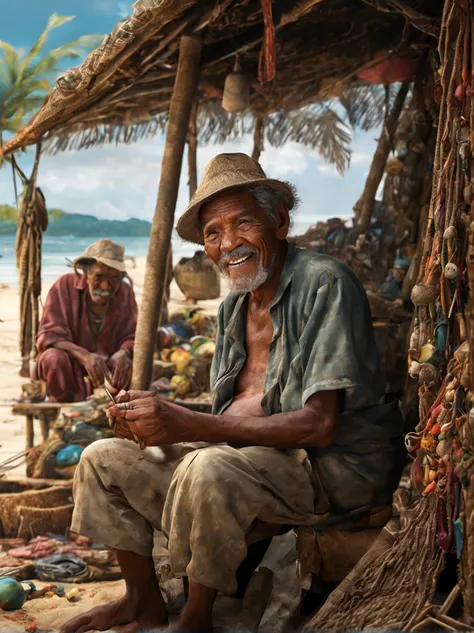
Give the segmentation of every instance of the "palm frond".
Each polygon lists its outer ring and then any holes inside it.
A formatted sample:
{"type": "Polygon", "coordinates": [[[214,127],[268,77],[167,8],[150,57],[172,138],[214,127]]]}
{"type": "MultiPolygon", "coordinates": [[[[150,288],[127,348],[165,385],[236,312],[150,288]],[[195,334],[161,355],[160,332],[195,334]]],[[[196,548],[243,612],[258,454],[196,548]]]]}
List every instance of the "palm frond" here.
{"type": "Polygon", "coordinates": [[[351,152],[350,144],[352,139],[351,130],[333,108],[324,103],[317,103],[294,111],[282,111],[270,116],[266,119],[266,134],[271,145],[279,147],[290,141],[301,143],[316,150],[328,162],[335,165],[338,171],[342,173],[349,167],[351,152]]]}
{"type": "Polygon", "coordinates": [[[28,52],[16,48],[4,41],[0,41],[0,130],[18,131],[25,116],[29,115],[43,104],[45,95],[53,89],[52,81],[61,69],[61,63],[65,61],[79,58],[84,51],[98,44],[104,37],[100,35],[88,35],[82,36],[71,42],[65,44],[41,56],[45,44],[51,31],[75,19],[71,16],[62,16],[55,13],[49,18],[46,27],[28,52]]]}
{"type": "Polygon", "coordinates": [[[387,104],[386,93],[384,86],[369,84],[347,90],[338,98],[344,110],[348,121],[352,127],[358,127],[365,131],[381,126],[384,120],[387,105],[390,106],[394,97],[389,97],[389,103],[387,104]]]}
{"type": "Polygon", "coordinates": [[[55,13],[52,13],[44,30],[40,35],[24,59],[21,69],[21,74],[27,69],[30,64],[39,54],[42,50],[51,31],[73,20],[75,16],[61,16],[55,13]]]}

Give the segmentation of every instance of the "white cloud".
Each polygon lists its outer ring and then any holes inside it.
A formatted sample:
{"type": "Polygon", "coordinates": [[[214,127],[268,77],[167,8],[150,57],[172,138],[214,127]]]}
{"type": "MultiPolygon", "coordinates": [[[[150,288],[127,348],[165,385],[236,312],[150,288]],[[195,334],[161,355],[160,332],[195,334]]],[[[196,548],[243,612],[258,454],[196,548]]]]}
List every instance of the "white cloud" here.
{"type": "MultiPolygon", "coordinates": [[[[42,157],[39,173],[39,182],[50,208],[61,208],[70,212],[90,214],[109,219],[124,219],[135,217],[151,220],[155,210],[165,138],[160,136],[131,145],[111,145],[101,148],[42,157]]],[[[360,135],[354,142],[352,167],[341,178],[334,166],[324,163],[316,152],[296,143],[289,143],[281,148],[273,148],[267,144],[261,158],[262,165],[269,176],[291,181],[296,187],[302,202],[295,218],[295,231],[299,232],[319,220],[336,216],[352,216],[352,209],[362,190],[375,143],[368,135],[360,135]]],[[[201,179],[205,164],[219,152],[251,152],[253,144],[252,136],[248,135],[235,141],[198,148],[198,177],[201,179]]],[[[0,203],[13,203],[14,196],[10,169],[0,169],[0,203]]],[[[176,211],[176,215],[180,214],[187,204],[189,198],[187,180],[187,158],[185,153],[176,211]]],[[[21,158],[21,165],[27,174],[31,171],[32,151],[21,158]]]]}
{"type": "Polygon", "coordinates": [[[352,166],[357,165],[361,165],[370,164],[372,160],[372,156],[368,154],[360,152],[353,152],[351,156],[351,164],[352,166]]]}
{"type": "Polygon", "coordinates": [[[336,169],[335,165],[326,163],[322,163],[318,164],[318,171],[324,175],[333,177],[342,178],[341,174],[336,169]]]}

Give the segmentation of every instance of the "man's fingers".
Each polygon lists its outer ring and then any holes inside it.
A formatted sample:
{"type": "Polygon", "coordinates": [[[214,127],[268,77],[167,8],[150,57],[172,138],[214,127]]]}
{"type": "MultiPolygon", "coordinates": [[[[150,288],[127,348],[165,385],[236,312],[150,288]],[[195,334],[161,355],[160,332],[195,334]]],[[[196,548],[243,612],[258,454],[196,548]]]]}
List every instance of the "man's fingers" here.
{"type": "Polygon", "coordinates": [[[132,403],[128,402],[129,403],[122,403],[114,405],[110,410],[110,414],[119,419],[130,421],[138,420],[143,414],[143,409],[140,407],[132,408],[132,403]]]}
{"type": "Polygon", "coordinates": [[[116,398],[116,402],[119,403],[129,402],[130,400],[130,396],[129,392],[128,392],[123,389],[117,394],[116,398]]]}
{"type": "Polygon", "coordinates": [[[128,393],[130,397],[130,401],[140,400],[146,398],[152,397],[156,394],[154,392],[150,391],[130,390],[128,393]]]}

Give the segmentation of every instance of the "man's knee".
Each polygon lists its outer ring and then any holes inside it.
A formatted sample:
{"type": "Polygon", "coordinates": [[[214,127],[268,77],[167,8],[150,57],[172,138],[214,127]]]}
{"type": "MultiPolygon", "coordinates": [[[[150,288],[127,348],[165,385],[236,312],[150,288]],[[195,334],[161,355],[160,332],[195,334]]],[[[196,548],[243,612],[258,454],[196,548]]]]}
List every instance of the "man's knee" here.
{"type": "Polygon", "coordinates": [[[109,439],[97,440],[85,448],[81,455],[79,463],[75,473],[75,485],[84,483],[91,471],[96,472],[110,464],[111,455],[111,451],[115,451],[120,448],[120,444],[124,441],[116,438],[109,439]]]}
{"type": "Polygon", "coordinates": [[[70,365],[70,359],[67,353],[63,350],[58,349],[54,348],[49,348],[42,352],[38,358],[38,362],[43,369],[44,370],[61,368],[67,365],[70,365]]]}
{"type": "Polygon", "coordinates": [[[181,463],[178,468],[175,476],[179,478],[189,477],[194,484],[206,488],[210,483],[214,486],[223,484],[229,481],[229,473],[235,474],[238,468],[241,457],[237,450],[227,447],[213,446],[201,449],[186,456],[181,463]]]}

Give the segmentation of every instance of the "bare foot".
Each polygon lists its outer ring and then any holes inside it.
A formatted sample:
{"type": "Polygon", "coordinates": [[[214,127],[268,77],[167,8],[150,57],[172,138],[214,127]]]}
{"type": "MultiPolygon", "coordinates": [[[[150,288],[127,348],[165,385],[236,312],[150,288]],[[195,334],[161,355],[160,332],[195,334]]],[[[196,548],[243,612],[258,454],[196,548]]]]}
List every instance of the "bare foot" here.
{"type": "Polygon", "coordinates": [[[168,623],[167,612],[157,608],[157,601],[147,599],[146,604],[139,604],[126,595],[116,602],[97,607],[84,614],[78,616],[65,623],[61,629],[61,633],[82,633],[93,630],[105,631],[121,625],[129,625],[123,628],[123,633],[133,633],[137,631],[164,628],[168,623]]]}

